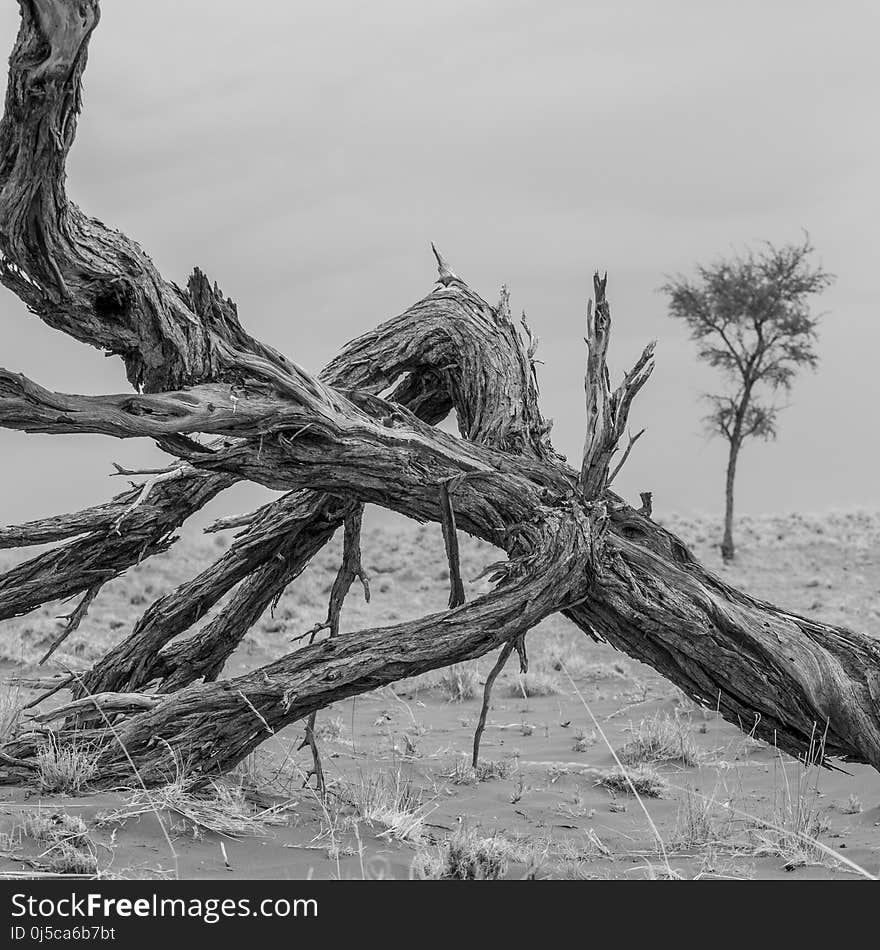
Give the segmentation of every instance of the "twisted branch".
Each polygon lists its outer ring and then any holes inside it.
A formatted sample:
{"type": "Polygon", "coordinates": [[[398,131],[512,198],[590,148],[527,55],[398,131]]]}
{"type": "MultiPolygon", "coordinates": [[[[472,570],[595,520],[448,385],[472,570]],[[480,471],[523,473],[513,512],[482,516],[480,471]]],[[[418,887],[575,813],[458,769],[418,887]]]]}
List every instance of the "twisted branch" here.
{"type": "MultiPolygon", "coordinates": [[[[119,438],[150,437],[194,470],[155,486],[135,507],[138,491],[60,522],[52,519],[0,532],[0,544],[74,538],[67,546],[32,559],[0,578],[0,619],[96,586],[171,543],[173,530],[221,489],[242,478],[298,493],[269,506],[246,528],[236,553],[218,563],[217,579],[201,574],[143,617],[132,637],[92,672],[96,682],[136,681],[138,690],[159,678],[168,689],[153,708],[120,716],[126,755],[109,743],[103,756],[109,780],[135,760],[151,781],[161,781],[178,755],[205,773],[230,767],[271,732],[338,699],[513,643],[524,661],[523,637],[546,613],[561,609],[590,636],[602,638],[660,671],[696,700],[795,754],[808,747],[818,728],[830,754],[880,767],[880,646],[866,636],[796,616],[734,590],[702,568],[679,540],[608,490],[610,462],[624,433],[631,402],[654,368],[651,345],[612,392],[606,363],[610,326],[605,279],[594,278],[595,312],[588,310],[587,433],[580,473],[572,472],[553,451],[537,402],[533,339],[511,320],[506,294],[494,309],[468,287],[437,251],[439,286],[410,310],[349,344],[318,378],[243,331],[234,305],[197,269],[184,290],[164,280],[136,243],[85,215],[66,198],[64,166],[74,135],[88,40],[98,20],[98,0],[35,0],[22,6],[22,26],[12,55],[5,113],[0,128],[0,279],[49,325],[122,358],[135,394],[91,397],[58,394],[5,370],[0,372],[0,424],[29,432],[99,432],[119,438]],[[450,521],[440,488],[456,484],[456,527],[506,549],[511,560],[498,591],[443,614],[382,630],[335,636],[242,678],[194,684],[218,675],[225,651],[341,521],[318,511],[330,495],[377,503],[418,520],[450,521]],[[260,518],[302,504],[300,545],[259,525],[260,518]],[[168,643],[237,583],[240,587],[212,625],[177,646],[168,643]],[[462,439],[432,427],[454,408],[462,439]],[[283,550],[290,558],[271,567],[268,560],[283,550]],[[126,511],[120,534],[110,529],[126,511]]],[[[4,756],[18,762],[39,740],[23,736],[4,756]]]]}

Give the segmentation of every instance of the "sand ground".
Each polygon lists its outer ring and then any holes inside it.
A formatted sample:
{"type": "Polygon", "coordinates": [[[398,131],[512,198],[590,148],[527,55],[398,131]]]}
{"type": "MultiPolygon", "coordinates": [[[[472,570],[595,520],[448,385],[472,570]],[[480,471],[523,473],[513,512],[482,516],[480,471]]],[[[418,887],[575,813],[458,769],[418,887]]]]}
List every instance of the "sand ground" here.
{"type": "MultiPolygon", "coordinates": [[[[547,878],[680,878],[860,877],[856,866],[880,875],[880,778],[869,768],[848,765],[845,772],[810,770],[772,748],[691,703],[652,670],[586,638],[562,617],[554,617],[529,634],[531,672],[523,679],[512,662],[496,683],[478,774],[468,764],[484,679],[495,657],[397,684],[321,711],[318,730],[330,789],[325,803],[301,785],[310,755],[298,750],[303,728],[297,723],[273,738],[205,798],[173,787],[146,795],[136,790],[60,793],[38,787],[0,787],[0,872],[7,875],[69,872],[126,877],[238,878],[409,877],[447,874],[547,878]],[[628,761],[628,771],[645,793],[636,798],[618,771],[611,748],[628,761]]],[[[673,516],[662,520],[691,546],[697,557],[732,583],[783,607],[880,637],[880,512],[854,511],[739,519],[739,560],[727,569],[717,554],[718,527],[710,518],[673,516]]],[[[353,588],[343,615],[343,630],[384,624],[444,608],[448,579],[439,529],[372,518],[364,531],[364,554],[374,593],[368,606],[353,588]]],[[[151,600],[210,563],[230,541],[229,534],[185,539],[106,587],[82,626],[57,656],[60,665],[83,669],[126,634],[151,600]]],[[[230,676],[278,657],[289,649],[289,639],[322,619],[340,553],[336,539],[248,635],[226,670],[230,676]]],[[[0,626],[0,647],[6,672],[27,671],[59,630],[57,603],[0,626]]],[[[473,579],[499,552],[484,544],[463,538],[464,577],[473,579]]],[[[0,569],[25,555],[0,551],[0,569]]],[[[486,582],[471,582],[469,597],[487,588],[486,582]]]]}

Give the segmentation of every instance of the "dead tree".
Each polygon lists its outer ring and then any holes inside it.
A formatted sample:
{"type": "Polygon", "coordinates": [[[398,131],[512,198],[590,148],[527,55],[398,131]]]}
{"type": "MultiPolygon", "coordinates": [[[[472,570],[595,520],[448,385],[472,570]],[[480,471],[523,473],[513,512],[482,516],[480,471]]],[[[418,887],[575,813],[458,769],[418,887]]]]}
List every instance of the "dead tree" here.
{"type": "MultiPolygon", "coordinates": [[[[408,677],[516,645],[540,620],[560,610],[590,637],[608,642],[668,677],[693,699],[796,755],[824,733],[826,754],[880,767],[880,645],[867,636],[793,615],[729,587],[698,564],[681,541],[650,519],[650,498],[636,510],[609,489],[609,466],[624,434],[631,402],[651,371],[650,347],[617,389],[611,386],[605,359],[611,322],[604,281],[596,278],[588,329],[586,450],[578,472],[553,451],[539,406],[531,334],[512,319],[505,294],[494,308],[469,288],[438,253],[438,286],[411,308],[347,345],[318,376],[246,333],[234,305],[197,269],[184,289],[164,279],[137,243],[83,213],[65,195],[65,162],[74,138],[88,43],[99,17],[97,0],[28,0],[12,55],[5,112],[0,130],[0,279],[46,324],[122,359],[134,392],[108,396],[61,395],[9,370],[0,370],[0,426],[32,432],[100,433],[117,438],[152,438],[173,459],[171,467],[105,505],[0,530],[0,545],[11,546],[67,541],[0,576],[0,619],[22,614],[45,602],[80,594],[84,611],[106,581],[173,543],[175,529],[221,490],[244,478],[288,493],[234,524],[242,530],[217,563],[151,605],[124,640],[89,670],[70,675],[58,742],[77,728],[103,744],[101,776],[114,783],[135,765],[146,783],[160,783],[182,766],[202,776],[229,769],[270,735],[336,701],[408,677]],[[449,610],[393,626],[330,636],[238,677],[220,679],[225,661],[260,614],[363,503],[379,504],[411,518],[444,524],[451,561],[458,529],[495,545],[506,555],[494,568],[494,590],[464,604],[455,586],[449,610]],[[231,597],[204,628],[187,633],[229,591],[231,597]],[[435,427],[454,409],[460,437],[435,427]]],[[[49,726],[44,720],[9,742],[0,757],[8,774],[26,771],[49,726]]]]}

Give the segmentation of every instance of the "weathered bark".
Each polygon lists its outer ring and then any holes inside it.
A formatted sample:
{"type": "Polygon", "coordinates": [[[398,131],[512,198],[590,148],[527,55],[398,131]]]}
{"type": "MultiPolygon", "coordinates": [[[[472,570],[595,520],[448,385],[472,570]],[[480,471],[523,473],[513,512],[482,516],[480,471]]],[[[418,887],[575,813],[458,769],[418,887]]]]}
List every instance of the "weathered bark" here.
{"type": "MultiPolygon", "coordinates": [[[[517,443],[530,456],[553,455],[546,436],[550,426],[541,419],[533,389],[531,359],[504,308],[495,311],[460,284],[436,292],[381,327],[350,344],[321,374],[328,383],[344,383],[355,375],[361,392],[377,393],[388,388],[390,380],[400,380],[391,396],[430,423],[441,420],[454,406],[463,420],[472,412],[477,420],[470,424],[474,440],[493,446],[511,439],[509,427],[490,425],[497,412],[505,421],[528,410],[525,434],[517,443]],[[495,390],[489,385],[492,377],[479,372],[475,384],[456,386],[452,392],[434,390],[412,380],[433,377],[431,359],[446,367],[447,378],[453,378],[457,360],[478,368],[481,350],[491,352],[499,373],[505,365],[517,366],[515,378],[495,390]],[[469,401],[478,398],[493,405],[476,414],[469,401]]],[[[161,667],[151,668],[158,649],[193,623],[230,588],[260,564],[275,556],[278,543],[296,527],[297,538],[287,541],[299,560],[294,577],[342,523],[346,512],[338,498],[330,499],[319,493],[293,494],[270,504],[249,519],[233,521],[233,526],[245,525],[246,531],[222,561],[153,606],[126,642],[111,651],[84,679],[88,689],[120,691],[143,687],[161,667]],[[325,508],[339,511],[333,519],[325,508]]],[[[204,636],[200,638],[199,651],[207,649],[204,636]]]]}
{"type": "MultiPolygon", "coordinates": [[[[172,530],[220,490],[240,478],[292,492],[252,516],[233,546],[215,565],[151,606],[128,639],[90,671],[74,692],[102,694],[117,718],[114,735],[97,726],[87,734],[106,741],[102,775],[115,782],[133,759],[145,781],[159,782],[182,763],[201,775],[229,767],[276,730],[342,698],[518,642],[542,618],[560,609],[585,631],[652,665],[700,702],[796,754],[824,733],[827,753],[880,767],[880,645],[866,636],[800,618],[734,590],[698,565],[680,541],[607,489],[632,400],[651,372],[651,347],[612,392],[606,362],[610,318],[603,281],[595,280],[595,319],[588,328],[587,433],[580,473],[568,468],[552,449],[538,405],[531,334],[515,326],[505,292],[492,308],[465,284],[438,253],[439,287],[409,310],[353,342],[317,377],[244,332],[233,304],[197,270],[184,291],[163,280],[138,245],[78,211],[64,193],[64,161],[73,139],[88,38],[97,20],[97,1],[36,0],[22,6],[22,29],[11,60],[6,110],[0,130],[0,279],[46,322],[83,341],[121,355],[137,394],[90,397],[52,393],[21,376],[0,370],[0,426],[43,432],[100,432],[117,438],[149,437],[188,465],[144,494],[137,489],[85,513],[0,531],[6,546],[77,538],[0,578],[0,619],[96,586],[169,543],[172,530]],[[243,676],[211,683],[244,633],[352,511],[368,501],[418,519],[454,525],[508,552],[496,591],[443,613],[389,628],[335,636],[243,676]],[[229,602],[205,627],[186,639],[171,643],[238,584],[229,602]],[[157,682],[143,709],[113,697],[135,693],[157,682]],[[433,427],[454,408],[461,439],[433,427]]],[[[38,730],[12,742],[3,761],[25,761],[43,740],[38,730]]],[[[81,721],[95,727],[94,704],[73,708],[61,737],[81,721]]]]}
{"type": "Polygon", "coordinates": [[[448,605],[451,609],[460,606],[465,602],[465,594],[460,565],[460,557],[455,516],[449,484],[444,482],[440,487],[441,510],[441,525],[449,568],[450,584],[450,593],[448,605]]]}
{"type": "Polygon", "coordinates": [[[585,381],[587,426],[579,486],[586,498],[600,498],[623,463],[640,433],[631,439],[619,466],[610,473],[610,463],[625,430],[632,401],[652,373],[654,343],[648,345],[631,371],[626,374],[622,383],[615,391],[611,390],[606,358],[610,339],[611,316],[606,296],[607,275],[602,279],[597,272],[594,276],[595,311],[592,300],[588,306],[586,339],[588,354],[585,381]]]}
{"type": "MultiPolygon", "coordinates": [[[[337,700],[454,663],[474,659],[523,634],[563,604],[587,597],[603,541],[603,522],[585,515],[576,499],[557,508],[542,508],[534,524],[511,546],[520,552],[510,561],[498,565],[495,577],[500,582],[494,591],[459,608],[390,627],[345,634],[302,649],[252,673],[219,682],[192,686],[164,698],[156,706],[118,723],[102,758],[101,773],[106,782],[117,781],[129,772],[128,756],[137,764],[142,780],[149,784],[166,780],[182,767],[192,776],[228,769],[274,732],[337,700]]],[[[8,746],[7,753],[18,758],[31,754],[43,741],[39,732],[22,735],[8,746]]]]}
{"type": "Polygon", "coordinates": [[[82,688],[95,692],[140,690],[159,677],[163,691],[171,691],[203,676],[216,677],[225,660],[266,607],[304,568],[311,557],[333,536],[340,501],[311,491],[286,496],[280,499],[239,538],[215,564],[153,603],[139,620],[130,636],[114,648],[84,677],[82,688]],[[160,652],[169,642],[195,624],[233,587],[240,586],[227,606],[200,632],[160,652]]]}

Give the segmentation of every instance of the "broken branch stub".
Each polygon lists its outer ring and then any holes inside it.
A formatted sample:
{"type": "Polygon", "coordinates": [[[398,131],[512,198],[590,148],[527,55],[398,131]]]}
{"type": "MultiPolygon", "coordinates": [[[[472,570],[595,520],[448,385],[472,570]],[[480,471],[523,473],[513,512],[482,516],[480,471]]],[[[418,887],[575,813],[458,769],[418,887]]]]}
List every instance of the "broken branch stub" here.
{"type": "Polygon", "coordinates": [[[585,381],[587,430],[579,483],[584,497],[589,500],[600,499],[613,478],[619,471],[642,432],[631,439],[620,463],[610,476],[609,469],[613,455],[625,430],[632,401],[652,373],[654,366],[653,357],[654,343],[650,343],[616,390],[611,389],[607,358],[611,325],[610,307],[606,298],[607,276],[600,278],[597,272],[594,276],[594,301],[588,302],[586,343],[588,351],[585,381]]]}

